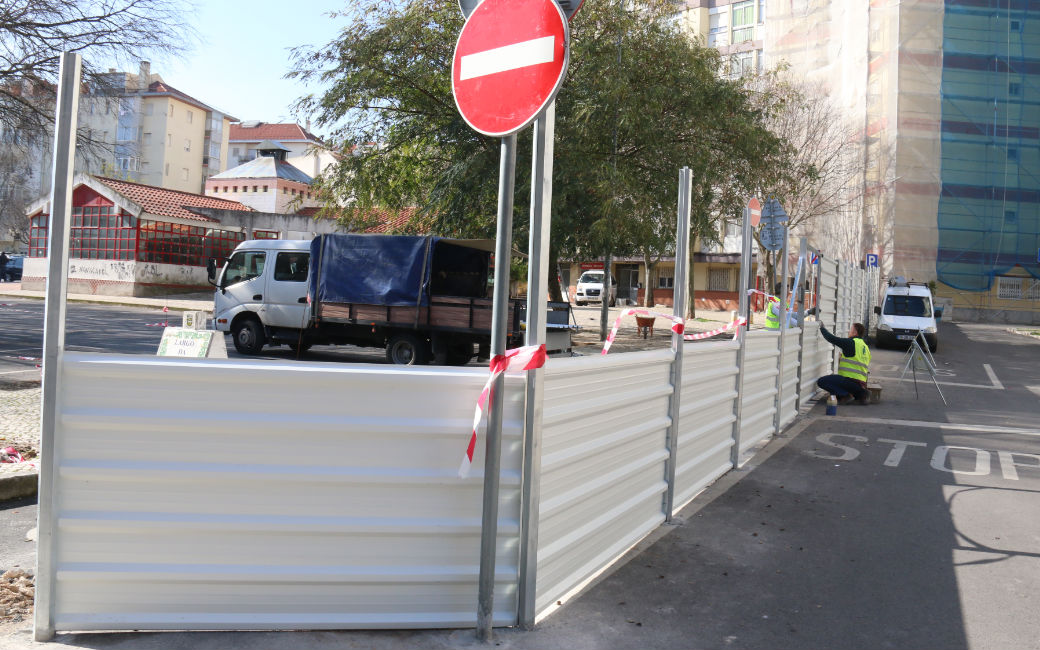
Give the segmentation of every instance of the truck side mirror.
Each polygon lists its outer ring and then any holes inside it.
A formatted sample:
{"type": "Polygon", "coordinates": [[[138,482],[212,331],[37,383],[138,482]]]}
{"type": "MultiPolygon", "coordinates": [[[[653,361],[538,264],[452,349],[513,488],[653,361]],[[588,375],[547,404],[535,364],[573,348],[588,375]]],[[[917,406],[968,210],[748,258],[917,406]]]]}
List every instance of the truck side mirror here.
{"type": "Polygon", "coordinates": [[[881,314],[881,310],[880,306],[875,306],[873,310],[874,312],[874,314],[879,315],[881,314]]]}
{"type": "Polygon", "coordinates": [[[207,262],[207,274],[209,283],[216,286],[216,258],[209,258],[207,262]]]}

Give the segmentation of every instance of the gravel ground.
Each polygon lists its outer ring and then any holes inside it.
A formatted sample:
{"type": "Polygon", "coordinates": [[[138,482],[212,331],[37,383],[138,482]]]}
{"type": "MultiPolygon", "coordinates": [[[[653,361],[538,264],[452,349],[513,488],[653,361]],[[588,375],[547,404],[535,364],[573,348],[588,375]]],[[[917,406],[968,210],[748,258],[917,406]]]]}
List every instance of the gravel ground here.
{"type": "Polygon", "coordinates": [[[39,450],[40,390],[39,386],[24,388],[5,389],[4,385],[0,385],[0,447],[12,446],[23,453],[30,450],[39,450]]]}

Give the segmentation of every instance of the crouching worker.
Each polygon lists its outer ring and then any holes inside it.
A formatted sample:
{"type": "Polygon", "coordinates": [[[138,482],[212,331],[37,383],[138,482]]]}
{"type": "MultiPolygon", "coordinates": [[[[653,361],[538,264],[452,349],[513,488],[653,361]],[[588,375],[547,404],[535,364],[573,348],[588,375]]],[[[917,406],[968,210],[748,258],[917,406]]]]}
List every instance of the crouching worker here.
{"type": "Polygon", "coordinates": [[[829,375],[819,378],[816,383],[818,387],[835,396],[839,404],[851,402],[854,398],[860,404],[869,404],[869,394],[867,383],[871,353],[865,341],[866,332],[863,324],[855,323],[851,326],[848,338],[835,337],[821,323],[820,331],[826,340],[840,349],[842,353],[839,362],[838,374],[829,375]]]}

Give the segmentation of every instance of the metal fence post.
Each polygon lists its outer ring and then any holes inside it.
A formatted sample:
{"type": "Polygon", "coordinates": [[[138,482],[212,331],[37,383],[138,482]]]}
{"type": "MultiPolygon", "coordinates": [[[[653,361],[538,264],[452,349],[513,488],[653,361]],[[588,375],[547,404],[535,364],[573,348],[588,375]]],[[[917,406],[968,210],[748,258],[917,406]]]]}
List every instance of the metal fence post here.
{"type": "MultiPolygon", "coordinates": [[[[785,233],[782,251],[781,275],[783,279],[780,293],[780,312],[779,343],[778,374],[776,384],[776,395],[774,421],[774,435],[779,435],[782,424],[782,414],[785,364],[784,362],[786,333],[788,325],[787,289],[789,266],[788,254],[789,242],[785,229],[785,233]]],[[[794,298],[794,291],[792,290],[792,301],[794,298]]]]}
{"type": "MultiPolygon", "coordinates": [[[[553,145],[555,116],[555,102],[551,102],[533,126],[532,182],[529,246],[528,293],[526,345],[540,345],[546,342],[548,263],[552,186],[553,145]]],[[[526,629],[533,629],[536,614],[537,558],[541,463],[541,444],[544,392],[544,369],[540,368],[527,372],[524,432],[520,554],[518,596],[518,617],[520,625],[526,629]]]]}
{"type": "MultiPolygon", "coordinates": [[[[800,286],[795,288],[798,293],[798,311],[801,330],[799,336],[799,355],[797,369],[796,398],[795,407],[796,411],[800,410],[803,400],[802,386],[805,357],[805,310],[804,288],[800,286]]],[[[804,270],[804,275],[800,275],[796,270],[796,277],[801,277],[800,284],[809,281],[811,286],[810,274],[811,270],[811,265],[807,256],[807,238],[801,237],[799,245],[799,260],[800,270],[804,270]]]]}
{"type": "Polygon", "coordinates": [[[750,320],[750,303],[748,294],[752,252],[752,228],[749,208],[745,207],[743,213],[741,270],[738,300],[740,316],[746,319],[744,325],[738,326],[736,337],[738,344],[738,371],[736,381],[737,396],[735,406],[735,419],[733,431],[733,446],[731,450],[731,463],[734,468],[739,467],[743,398],[743,388],[745,369],[747,334],[750,320]]]}
{"type": "MultiPolygon", "coordinates": [[[[692,171],[687,167],[680,169],[676,235],[676,248],[673,301],[673,315],[685,321],[689,299],[687,281],[689,270],[689,248],[692,182],[692,171]]],[[[670,404],[670,422],[666,442],[669,452],[665,474],[667,485],[664,502],[665,522],[671,522],[674,502],[677,450],[679,442],[680,401],[682,385],[684,339],[681,332],[672,334],[672,348],[674,356],[671,370],[672,394],[670,404]]]]}
{"type": "Polygon", "coordinates": [[[35,641],[49,641],[55,636],[55,504],[54,483],[58,465],[55,432],[65,339],[66,302],[71,209],[81,67],[81,55],[67,52],[61,55],[54,141],[52,192],[50,202],[50,212],[41,392],[41,433],[38,499],[38,539],[34,625],[35,641]]]}

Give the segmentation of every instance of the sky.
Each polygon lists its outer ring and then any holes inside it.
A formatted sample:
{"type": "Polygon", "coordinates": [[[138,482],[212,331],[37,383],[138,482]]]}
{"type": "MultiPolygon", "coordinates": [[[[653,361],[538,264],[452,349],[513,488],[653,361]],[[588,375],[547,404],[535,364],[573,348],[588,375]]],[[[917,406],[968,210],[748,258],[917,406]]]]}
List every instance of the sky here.
{"type": "Polygon", "coordinates": [[[182,60],[152,60],[150,70],[172,86],[203,102],[240,120],[258,120],[266,122],[306,122],[306,116],[293,117],[290,106],[302,95],[321,90],[318,86],[308,88],[296,81],[282,78],[289,70],[289,49],[299,46],[321,46],[333,39],[347,23],[347,18],[330,19],[326,14],[333,10],[342,10],[350,6],[350,0],[196,0],[197,10],[191,13],[193,25],[201,40],[182,60]]]}

